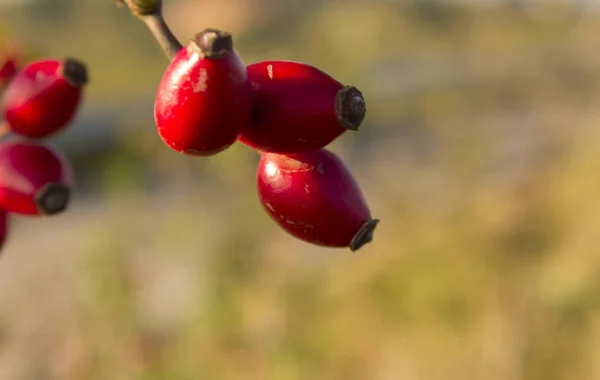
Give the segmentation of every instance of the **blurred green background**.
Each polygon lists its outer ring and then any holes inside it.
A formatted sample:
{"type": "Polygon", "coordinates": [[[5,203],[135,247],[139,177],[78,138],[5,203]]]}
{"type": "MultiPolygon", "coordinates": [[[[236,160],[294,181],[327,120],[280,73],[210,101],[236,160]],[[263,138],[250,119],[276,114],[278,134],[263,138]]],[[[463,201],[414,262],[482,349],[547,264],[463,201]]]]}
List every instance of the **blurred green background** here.
{"type": "Polygon", "coordinates": [[[257,200],[254,182],[257,154],[240,144],[212,158],[196,159],[170,152],[157,135],[153,121],[153,95],[167,62],[141,22],[108,0],[0,1],[1,44],[15,43],[32,56],[74,56],[88,63],[91,80],[84,105],[71,129],[51,142],[67,151],[77,172],[77,195],[68,213],[44,220],[17,218],[0,260],[0,380],[252,379],[439,380],[600,379],[600,196],[600,13],[591,0],[586,4],[526,1],[486,2],[316,0],[165,0],[165,16],[182,42],[207,26],[233,31],[236,46],[247,63],[269,59],[290,59],[311,63],[365,92],[369,112],[360,132],[345,134],[331,146],[352,169],[376,217],[382,219],[373,243],[356,252],[315,247],[292,239],[270,220],[257,200]]]}

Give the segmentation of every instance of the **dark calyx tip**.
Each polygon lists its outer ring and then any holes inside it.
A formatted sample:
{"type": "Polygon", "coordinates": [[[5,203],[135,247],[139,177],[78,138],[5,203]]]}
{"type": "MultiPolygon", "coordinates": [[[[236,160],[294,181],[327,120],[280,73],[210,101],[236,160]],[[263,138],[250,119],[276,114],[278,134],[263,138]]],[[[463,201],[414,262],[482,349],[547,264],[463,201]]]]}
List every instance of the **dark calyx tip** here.
{"type": "Polygon", "coordinates": [[[62,184],[50,183],[42,187],[37,193],[35,197],[35,203],[38,210],[42,215],[54,215],[63,212],[68,206],[70,198],[70,188],[62,184]]]}
{"type": "Polygon", "coordinates": [[[86,65],[82,62],[76,59],[70,58],[66,58],[63,62],[62,71],[63,77],[72,85],[76,87],[81,87],[87,84],[89,80],[86,65]]]}
{"type": "Polygon", "coordinates": [[[209,28],[195,35],[192,40],[192,46],[195,50],[204,55],[205,58],[217,59],[226,57],[233,49],[232,35],[227,32],[215,29],[209,28]]]}
{"type": "Polygon", "coordinates": [[[349,245],[350,251],[354,252],[358,250],[363,246],[368,243],[372,242],[374,232],[379,222],[379,219],[371,219],[363,224],[359,231],[355,235],[349,245]]]}
{"type": "Polygon", "coordinates": [[[358,130],[364,119],[366,114],[366,103],[362,93],[355,86],[346,86],[337,92],[335,108],[337,118],[340,124],[345,128],[349,130],[358,130]]]}

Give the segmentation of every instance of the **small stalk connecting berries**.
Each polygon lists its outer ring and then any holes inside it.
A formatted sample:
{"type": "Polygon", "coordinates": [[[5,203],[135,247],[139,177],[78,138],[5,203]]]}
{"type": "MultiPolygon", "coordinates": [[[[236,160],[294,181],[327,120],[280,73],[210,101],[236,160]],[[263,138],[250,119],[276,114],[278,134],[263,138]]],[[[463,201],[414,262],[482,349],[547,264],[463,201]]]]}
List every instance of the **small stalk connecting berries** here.
{"type": "Polygon", "coordinates": [[[116,4],[122,7],[125,3],[130,11],[142,21],[152,34],[165,54],[169,59],[173,59],[176,55],[183,47],[171,30],[165,21],[163,15],[163,7],[162,0],[115,0],[116,4]]]}

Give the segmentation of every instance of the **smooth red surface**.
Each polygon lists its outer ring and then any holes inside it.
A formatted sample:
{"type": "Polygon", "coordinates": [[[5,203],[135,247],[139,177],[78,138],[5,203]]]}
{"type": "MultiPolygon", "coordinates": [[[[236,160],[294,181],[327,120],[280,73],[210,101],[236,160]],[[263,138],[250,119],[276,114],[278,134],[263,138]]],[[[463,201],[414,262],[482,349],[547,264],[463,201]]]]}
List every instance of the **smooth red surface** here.
{"type": "Polygon", "coordinates": [[[264,61],[247,66],[248,74],[253,87],[253,98],[252,121],[242,132],[239,139],[242,143],[262,151],[280,153],[298,153],[323,148],[347,130],[337,121],[335,110],[335,99],[337,92],[343,88],[342,84],[328,74],[313,66],[298,62],[286,61],[264,61]]]}
{"type": "Polygon", "coordinates": [[[9,232],[9,217],[8,212],[5,211],[0,209],[0,248],[1,250],[4,246],[7,239],[7,236],[9,232]]]}
{"type": "Polygon", "coordinates": [[[237,140],[242,125],[248,122],[250,116],[251,88],[244,64],[234,49],[227,58],[219,59],[206,59],[194,51],[190,46],[181,50],[170,64],[162,78],[155,102],[155,119],[159,135],[168,146],[183,154],[199,156],[210,156],[225,150],[237,140]]]}
{"type": "Polygon", "coordinates": [[[364,223],[371,219],[371,214],[368,206],[358,185],[352,175],[340,159],[332,152],[322,149],[317,151],[287,156],[271,153],[264,153],[260,161],[257,176],[259,197],[264,208],[279,225],[292,235],[300,239],[317,245],[337,247],[348,247],[352,239],[364,223]]]}
{"type": "Polygon", "coordinates": [[[45,59],[28,64],[16,74],[5,90],[0,107],[4,120],[8,122],[12,131],[20,135],[32,138],[43,138],[53,135],[66,127],[75,115],[82,97],[82,88],[71,85],[62,75],[62,62],[54,59],[45,59]]]}
{"type": "Polygon", "coordinates": [[[56,183],[71,186],[72,182],[72,175],[70,166],[64,156],[57,151],[45,145],[15,137],[0,142],[0,208],[15,213],[29,215],[39,215],[34,200],[37,191],[48,183],[56,183]]]}

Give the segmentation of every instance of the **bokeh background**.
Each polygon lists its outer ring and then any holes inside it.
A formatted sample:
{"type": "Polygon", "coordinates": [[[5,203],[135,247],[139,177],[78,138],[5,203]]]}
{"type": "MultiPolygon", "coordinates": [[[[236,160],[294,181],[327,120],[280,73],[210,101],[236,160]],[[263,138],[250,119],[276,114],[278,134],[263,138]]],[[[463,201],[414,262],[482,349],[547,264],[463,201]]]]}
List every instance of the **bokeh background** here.
{"type": "Polygon", "coordinates": [[[75,56],[89,64],[91,80],[81,112],[69,131],[50,142],[67,152],[77,173],[77,194],[68,213],[48,219],[16,218],[0,260],[0,380],[242,379],[273,380],[339,379],[350,380],[547,380],[600,378],[600,19],[598,4],[542,1],[330,0],[165,0],[165,16],[182,42],[207,26],[233,31],[236,46],[247,63],[269,59],[298,60],[314,64],[366,93],[369,114],[360,132],[346,134],[330,146],[353,171],[380,223],[373,243],[356,252],[315,247],[295,240],[274,225],[259,204],[254,186],[257,155],[240,144],[213,158],[195,159],[170,151],[158,137],[152,120],[153,96],[167,61],[141,22],[108,0],[0,1],[1,46],[17,45],[31,58],[75,56]]]}

